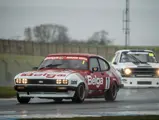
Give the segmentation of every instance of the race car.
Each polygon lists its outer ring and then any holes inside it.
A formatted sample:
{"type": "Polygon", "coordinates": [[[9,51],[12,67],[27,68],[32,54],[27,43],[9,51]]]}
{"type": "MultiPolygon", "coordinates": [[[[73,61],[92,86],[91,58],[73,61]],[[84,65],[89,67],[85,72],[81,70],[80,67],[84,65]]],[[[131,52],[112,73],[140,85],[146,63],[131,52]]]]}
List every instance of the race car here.
{"type": "Polygon", "coordinates": [[[17,101],[20,103],[27,103],[29,102],[31,98],[41,98],[52,99],[56,102],[60,102],[64,99],[70,99],[73,101],[71,102],[82,103],[85,99],[86,98],[105,98],[106,101],[114,101],[120,88],[122,87],[121,81],[121,77],[116,71],[108,62],[108,61],[101,56],[92,54],[72,53],[59,53],[55,54],[50,54],[46,57],[44,59],[38,67],[34,67],[32,71],[22,72],[15,76],[14,81],[15,83],[14,88],[17,92],[17,101]]]}
{"type": "Polygon", "coordinates": [[[124,86],[124,88],[158,88],[159,86],[159,64],[156,58],[155,53],[151,50],[140,50],[134,49],[136,50],[120,50],[116,51],[115,55],[113,58],[112,63],[115,69],[119,71],[122,77],[122,83],[124,86]]]}

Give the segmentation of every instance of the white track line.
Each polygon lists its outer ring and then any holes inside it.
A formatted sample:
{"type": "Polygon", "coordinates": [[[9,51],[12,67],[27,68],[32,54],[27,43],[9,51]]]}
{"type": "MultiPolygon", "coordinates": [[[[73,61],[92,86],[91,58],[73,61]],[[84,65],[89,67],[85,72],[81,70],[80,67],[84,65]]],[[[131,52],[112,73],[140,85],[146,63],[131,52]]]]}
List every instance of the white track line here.
{"type": "Polygon", "coordinates": [[[16,100],[16,98],[0,98],[0,101],[9,100],[16,100]]]}
{"type": "Polygon", "coordinates": [[[15,114],[17,112],[15,111],[0,111],[0,115],[3,114],[4,115],[5,114],[9,115],[10,114],[15,114]]]}
{"type": "Polygon", "coordinates": [[[132,115],[130,116],[145,115],[159,115],[159,111],[125,111],[121,112],[99,112],[95,114],[96,113],[88,114],[82,114],[84,115],[78,114],[32,114],[26,115],[28,114],[18,115],[0,115],[0,119],[3,118],[14,118],[12,119],[17,118],[66,118],[81,117],[93,117],[108,116],[128,116],[132,115]]]}

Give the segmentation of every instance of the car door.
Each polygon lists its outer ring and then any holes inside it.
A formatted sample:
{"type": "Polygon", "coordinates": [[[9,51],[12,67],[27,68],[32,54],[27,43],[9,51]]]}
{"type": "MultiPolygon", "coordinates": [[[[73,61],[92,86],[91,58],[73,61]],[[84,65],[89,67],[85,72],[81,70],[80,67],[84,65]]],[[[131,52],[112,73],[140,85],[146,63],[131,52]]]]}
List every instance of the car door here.
{"type": "Polygon", "coordinates": [[[102,76],[103,80],[102,90],[103,89],[109,89],[110,83],[110,76],[111,75],[107,74],[107,72],[112,72],[108,70],[111,68],[110,67],[109,63],[103,59],[99,58],[98,57],[98,61],[100,66],[100,72],[102,76]]]}
{"type": "Polygon", "coordinates": [[[99,62],[97,57],[92,57],[91,59],[90,57],[89,64],[89,69],[91,72],[91,74],[87,76],[87,81],[89,90],[99,90],[104,89],[105,85],[103,84],[105,83],[103,77],[104,77],[101,72],[99,62]],[[97,68],[97,70],[96,71],[92,71],[93,68],[97,68]]]}

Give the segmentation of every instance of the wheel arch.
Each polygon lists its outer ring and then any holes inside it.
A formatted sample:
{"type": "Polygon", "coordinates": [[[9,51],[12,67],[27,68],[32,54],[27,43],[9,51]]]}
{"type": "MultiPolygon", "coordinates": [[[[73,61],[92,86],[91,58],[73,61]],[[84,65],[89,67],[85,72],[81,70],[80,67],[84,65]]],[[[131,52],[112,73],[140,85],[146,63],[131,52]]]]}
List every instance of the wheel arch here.
{"type": "Polygon", "coordinates": [[[80,84],[84,84],[86,90],[88,90],[88,86],[86,82],[86,80],[84,76],[77,72],[76,72],[74,73],[73,73],[68,76],[67,77],[66,79],[72,80],[76,80],[77,82],[76,87],[80,85],[80,84]]]}

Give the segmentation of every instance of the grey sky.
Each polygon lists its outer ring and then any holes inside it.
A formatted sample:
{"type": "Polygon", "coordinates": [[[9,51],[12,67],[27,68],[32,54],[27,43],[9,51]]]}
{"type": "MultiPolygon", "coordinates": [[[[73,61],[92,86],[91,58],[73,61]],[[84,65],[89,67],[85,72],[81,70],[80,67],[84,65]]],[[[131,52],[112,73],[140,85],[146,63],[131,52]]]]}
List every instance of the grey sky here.
{"type": "MultiPolygon", "coordinates": [[[[125,7],[125,0],[0,0],[0,37],[6,38],[10,38],[16,36],[23,36],[24,28],[30,26],[30,27],[41,24],[46,23],[52,23],[63,24],[69,28],[69,35],[73,38],[82,39],[86,39],[91,36],[94,32],[99,30],[104,29],[109,32],[109,37],[115,40],[115,44],[124,45],[124,34],[122,30],[122,12],[125,7]]],[[[131,45],[159,45],[159,32],[158,34],[159,28],[159,17],[158,13],[159,9],[159,0],[130,0],[130,17],[131,21],[130,25],[131,31],[131,45]]]]}

